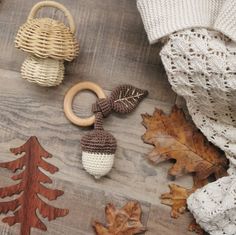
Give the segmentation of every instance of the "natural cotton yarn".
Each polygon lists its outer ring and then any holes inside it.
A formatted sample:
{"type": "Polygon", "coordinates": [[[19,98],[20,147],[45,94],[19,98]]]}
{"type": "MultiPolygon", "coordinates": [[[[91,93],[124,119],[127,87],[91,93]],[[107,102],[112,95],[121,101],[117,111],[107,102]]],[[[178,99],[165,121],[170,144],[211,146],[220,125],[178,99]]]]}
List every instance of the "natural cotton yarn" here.
{"type": "Polygon", "coordinates": [[[212,235],[236,235],[236,203],[235,201],[236,193],[236,97],[236,1],[226,0],[138,0],[138,5],[150,42],[154,43],[162,37],[166,36],[166,44],[163,48],[160,54],[168,76],[168,79],[176,93],[184,97],[190,114],[197,127],[201,130],[210,141],[225,151],[227,157],[230,161],[230,168],[228,172],[232,176],[225,177],[207,185],[203,188],[198,190],[189,197],[188,202],[188,207],[193,214],[200,226],[212,235]]]}
{"type": "MultiPolygon", "coordinates": [[[[236,140],[236,43],[220,33],[215,31],[211,31],[204,29],[193,29],[178,32],[170,35],[169,40],[162,50],[160,54],[170,82],[176,93],[185,97],[189,112],[198,128],[203,132],[208,139],[223,150],[230,161],[230,166],[229,173],[235,175],[236,140]]],[[[229,176],[218,180],[217,182],[211,183],[190,196],[188,200],[188,206],[199,224],[208,232],[213,235],[236,235],[236,193],[236,176],[229,176]]]]}
{"type": "Polygon", "coordinates": [[[188,198],[188,206],[190,210],[196,219],[196,222],[200,224],[204,230],[213,235],[236,235],[236,176],[230,176],[221,178],[215,182],[209,184],[202,188],[198,190],[188,198]]]}
{"type": "Polygon", "coordinates": [[[83,166],[88,173],[92,175],[97,179],[98,179],[105,175],[109,173],[112,168],[114,162],[114,158],[117,146],[116,140],[113,135],[108,132],[103,130],[101,113],[97,113],[96,116],[95,126],[95,130],[90,131],[89,133],[83,136],[81,140],[82,156],[82,162],[83,166]]]}
{"type": "Polygon", "coordinates": [[[94,129],[82,137],[81,141],[82,155],[82,163],[84,168],[88,173],[92,175],[97,179],[109,173],[113,166],[115,154],[117,146],[117,142],[113,135],[103,129],[103,118],[107,117],[112,111],[123,114],[127,114],[134,110],[139,103],[148,93],[147,91],[139,89],[130,85],[122,85],[113,90],[109,98],[100,98],[104,96],[102,91],[100,87],[93,83],[89,82],[82,82],[84,83],[79,83],[70,89],[67,93],[65,97],[64,103],[64,107],[65,113],[68,119],[77,125],[83,126],[87,126],[94,123],[94,129]],[[72,106],[73,98],[78,92],[85,89],[88,89],[93,91],[100,97],[94,105],[93,103],[92,110],[95,115],[95,120],[91,117],[87,119],[82,119],[74,115],[71,106],[72,106]]]}
{"type": "Polygon", "coordinates": [[[233,162],[236,155],[236,101],[235,97],[236,91],[236,43],[220,33],[215,31],[211,31],[204,29],[194,29],[177,32],[169,36],[169,40],[160,52],[161,58],[168,76],[168,79],[171,84],[174,91],[185,98],[187,103],[188,108],[193,120],[199,129],[206,135],[209,140],[224,150],[229,158],[233,162]]]}

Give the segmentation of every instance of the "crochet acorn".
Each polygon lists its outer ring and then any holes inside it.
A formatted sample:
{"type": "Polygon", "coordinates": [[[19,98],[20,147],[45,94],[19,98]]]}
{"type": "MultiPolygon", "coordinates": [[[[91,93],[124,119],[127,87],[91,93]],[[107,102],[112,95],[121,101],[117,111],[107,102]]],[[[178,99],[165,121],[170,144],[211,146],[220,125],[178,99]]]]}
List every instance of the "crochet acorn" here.
{"type": "Polygon", "coordinates": [[[117,146],[117,142],[113,135],[103,129],[103,118],[106,117],[113,111],[124,114],[129,113],[135,109],[138,104],[148,93],[147,91],[136,88],[130,85],[123,85],[118,87],[112,92],[110,97],[105,99],[99,99],[93,106],[92,110],[95,114],[95,121],[94,130],[90,131],[89,133],[82,137],[81,141],[82,153],[82,163],[84,168],[88,173],[92,175],[97,179],[107,174],[112,168],[114,161],[115,154],[117,146]]]}
{"type": "Polygon", "coordinates": [[[106,175],[111,169],[113,165],[117,144],[116,140],[113,135],[108,132],[103,130],[103,128],[99,129],[96,125],[95,130],[91,131],[87,134],[81,139],[82,155],[82,163],[84,168],[88,173],[92,175],[97,179],[98,179],[102,176],[106,175]]]}

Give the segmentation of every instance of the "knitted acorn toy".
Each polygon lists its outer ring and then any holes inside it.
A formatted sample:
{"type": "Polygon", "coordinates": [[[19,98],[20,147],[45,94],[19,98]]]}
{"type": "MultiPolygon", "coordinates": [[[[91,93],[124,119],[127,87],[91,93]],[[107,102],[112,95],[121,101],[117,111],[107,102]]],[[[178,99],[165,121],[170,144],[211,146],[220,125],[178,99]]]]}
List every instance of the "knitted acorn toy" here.
{"type": "Polygon", "coordinates": [[[30,53],[23,64],[21,70],[22,77],[30,82],[36,83],[42,86],[54,86],[58,85],[63,81],[64,75],[64,60],[71,61],[79,54],[79,46],[75,38],[75,24],[72,16],[68,10],[60,3],[52,1],[43,1],[36,4],[32,9],[25,24],[20,27],[15,39],[15,47],[24,51],[30,53]],[[35,18],[36,13],[43,7],[53,7],[63,11],[69,22],[69,27],[59,21],[49,18],[35,18]]]}
{"type": "Polygon", "coordinates": [[[81,141],[82,155],[82,163],[85,170],[92,175],[97,179],[98,179],[102,176],[106,175],[111,169],[113,165],[117,144],[116,140],[113,135],[103,129],[102,124],[102,116],[99,112],[96,116],[95,126],[95,130],[89,132],[89,133],[82,137],[81,141]]]}
{"type": "MultiPolygon", "coordinates": [[[[98,179],[107,174],[112,168],[114,161],[115,154],[117,146],[117,142],[113,135],[103,129],[103,118],[107,117],[112,111],[123,114],[129,113],[133,111],[139,103],[148,93],[147,91],[136,88],[131,85],[122,85],[113,90],[109,98],[99,98],[96,103],[92,105],[92,110],[95,115],[94,118],[94,129],[82,137],[81,141],[82,155],[82,163],[84,168],[88,173],[92,175],[97,179],[98,179]]],[[[85,125],[73,116],[71,106],[73,97],[76,93],[76,89],[72,88],[67,94],[64,101],[64,107],[65,113],[69,120],[78,125],[87,126],[85,125]]],[[[90,89],[92,84],[93,86],[97,84],[90,83],[86,83],[90,85],[82,87],[84,89],[90,89]]],[[[77,84],[79,91],[83,89],[79,89],[80,85],[82,86],[87,82],[77,84]]],[[[100,97],[98,91],[91,89],[100,97]]],[[[96,88],[101,89],[100,87],[96,86],[96,88]]]]}

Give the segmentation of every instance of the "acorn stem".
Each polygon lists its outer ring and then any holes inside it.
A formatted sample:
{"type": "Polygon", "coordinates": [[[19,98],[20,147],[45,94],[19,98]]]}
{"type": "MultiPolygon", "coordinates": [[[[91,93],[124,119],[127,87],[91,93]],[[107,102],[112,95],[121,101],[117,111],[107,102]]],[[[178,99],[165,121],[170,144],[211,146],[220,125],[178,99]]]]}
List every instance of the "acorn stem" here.
{"type": "Polygon", "coordinates": [[[95,120],[94,129],[99,130],[104,130],[103,125],[103,116],[101,112],[97,112],[96,114],[95,112],[95,120]]]}

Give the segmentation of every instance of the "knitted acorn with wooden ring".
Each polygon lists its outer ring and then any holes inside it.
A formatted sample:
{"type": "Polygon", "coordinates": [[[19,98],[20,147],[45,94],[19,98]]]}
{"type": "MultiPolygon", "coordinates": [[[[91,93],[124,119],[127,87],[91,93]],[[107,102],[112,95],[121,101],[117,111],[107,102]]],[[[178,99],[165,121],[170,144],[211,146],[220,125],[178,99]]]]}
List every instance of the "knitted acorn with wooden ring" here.
{"type": "Polygon", "coordinates": [[[75,24],[71,13],[60,3],[52,1],[43,1],[36,4],[31,11],[26,22],[20,28],[15,39],[15,47],[20,49],[30,54],[25,60],[22,66],[21,71],[22,77],[30,82],[36,83],[42,86],[55,86],[60,84],[64,77],[64,60],[71,61],[79,54],[79,45],[75,38],[75,24]],[[35,18],[37,12],[44,7],[53,7],[62,11],[68,19],[69,27],[63,23],[50,18],[35,18]]]}
{"type": "Polygon", "coordinates": [[[67,118],[73,123],[80,126],[89,126],[94,124],[94,130],[90,131],[81,138],[82,158],[82,163],[85,170],[97,179],[98,179],[107,174],[112,168],[114,161],[115,154],[117,146],[117,141],[113,135],[103,129],[103,118],[105,118],[113,111],[123,114],[129,113],[134,110],[139,103],[148,93],[147,91],[136,88],[130,85],[122,85],[113,90],[109,98],[106,97],[102,89],[96,84],[89,82],[82,82],[71,88],[67,93],[64,100],[64,110],[67,118]],[[72,104],[74,97],[78,92],[85,89],[93,91],[98,97],[98,99],[96,103],[92,105],[93,116],[88,118],[79,118],[73,113],[72,104]]]}

